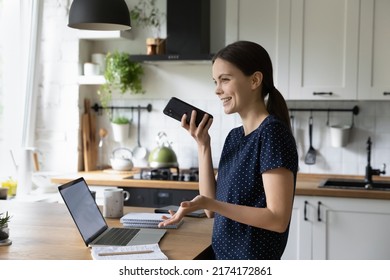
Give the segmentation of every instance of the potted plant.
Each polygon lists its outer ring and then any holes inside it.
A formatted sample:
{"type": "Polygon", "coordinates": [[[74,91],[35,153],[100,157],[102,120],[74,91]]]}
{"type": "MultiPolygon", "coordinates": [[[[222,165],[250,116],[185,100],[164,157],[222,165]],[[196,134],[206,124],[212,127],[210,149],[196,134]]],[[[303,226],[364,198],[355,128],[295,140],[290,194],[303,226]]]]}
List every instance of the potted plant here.
{"type": "Polygon", "coordinates": [[[128,118],[120,116],[121,117],[117,117],[111,120],[111,124],[113,132],[114,141],[122,143],[123,142],[127,139],[129,135],[130,121],[128,118]]]}
{"type": "Polygon", "coordinates": [[[0,242],[3,242],[9,238],[9,233],[8,222],[10,221],[11,217],[12,216],[9,216],[8,212],[4,213],[0,213],[0,242]]]}
{"type": "Polygon", "coordinates": [[[104,75],[106,82],[99,88],[98,93],[101,104],[103,107],[107,107],[112,98],[112,94],[114,90],[118,90],[122,94],[129,92],[132,94],[144,93],[142,85],[142,79],[144,72],[142,65],[140,63],[132,61],[130,56],[128,53],[116,51],[112,53],[107,53],[106,58],[106,66],[105,70],[104,75]]]}
{"type": "Polygon", "coordinates": [[[161,54],[165,54],[165,39],[161,38],[160,37],[161,28],[162,24],[165,19],[165,13],[162,13],[156,5],[156,0],[140,0],[138,4],[130,11],[130,16],[132,21],[135,25],[149,30],[151,37],[146,38],[147,52],[148,55],[161,54]]]}

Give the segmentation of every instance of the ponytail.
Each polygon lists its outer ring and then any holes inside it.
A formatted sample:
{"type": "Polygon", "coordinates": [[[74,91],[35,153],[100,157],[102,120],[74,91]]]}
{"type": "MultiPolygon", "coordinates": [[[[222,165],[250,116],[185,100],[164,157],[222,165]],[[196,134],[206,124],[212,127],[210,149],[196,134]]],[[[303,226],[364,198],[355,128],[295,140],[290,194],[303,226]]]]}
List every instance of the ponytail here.
{"type": "Polygon", "coordinates": [[[280,120],[288,127],[290,131],[292,131],[289,114],[288,108],[285,100],[281,93],[274,87],[270,91],[268,95],[268,99],[266,103],[266,106],[268,113],[275,116],[280,120]]]}

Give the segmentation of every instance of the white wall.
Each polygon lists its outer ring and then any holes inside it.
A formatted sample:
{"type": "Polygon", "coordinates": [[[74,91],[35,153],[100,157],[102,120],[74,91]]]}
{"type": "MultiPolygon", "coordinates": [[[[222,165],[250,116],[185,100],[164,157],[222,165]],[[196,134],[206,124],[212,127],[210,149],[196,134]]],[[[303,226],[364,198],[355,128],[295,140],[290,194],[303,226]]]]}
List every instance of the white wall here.
{"type": "MultiPolygon", "coordinates": [[[[77,81],[79,63],[78,58],[79,45],[74,32],[65,26],[67,22],[65,11],[67,0],[57,1],[46,0],[44,12],[44,32],[42,41],[45,48],[42,52],[42,81],[38,114],[38,127],[36,133],[36,143],[40,151],[40,158],[42,169],[50,171],[74,171],[78,170],[79,134],[79,109],[82,109],[84,95],[97,100],[94,92],[98,89],[94,87],[82,88],[80,99],[77,81]],[[55,29],[58,36],[53,39],[48,35],[55,29]]],[[[155,139],[159,131],[165,131],[172,142],[178,157],[180,167],[197,166],[197,153],[195,143],[180,126],[178,122],[165,116],[162,111],[170,96],[177,96],[213,114],[215,118],[211,130],[214,166],[217,166],[224,139],[230,129],[240,124],[238,116],[225,116],[219,100],[214,93],[214,85],[211,78],[211,67],[208,63],[192,65],[172,63],[173,64],[145,65],[144,86],[146,90],[145,95],[115,97],[113,105],[124,106],[145,106],[150,103],[154,107],[151,113],[143,111],[141,117],[141,144],[150,150],[155,147],[155,139]]],[[[372,136],[373,148],[371,163],[374,168],[379,168],[382,163],[390,164],[390,121],[389,102],[293,102],[288,102],[291,107],[310,108],[351,108],[355,105],[360,106],[360,112],[355,118],[350,144],[342,148],[333,148],[330,144],[328,129],[326,125],[327,116],[326,112],[314,112],[314,139],[313,146],[318,152],[316,164],[312,166],[304,165],[303,158],[309,147],[308,138],[308,112],[295,112],[295,131],[300,159],[300,172],[310,173],[363,174],[366,163],[366,143],[368,136],[372,136]]],[[[125,145],[133,149],[137,144],[137,112],[123,112],[134,119],[131,128],[131,136],[125,145]]],[[[331,125],[340,122],[351,124],[352,113],[331,113],[331,125]]],[[[98,116],[99,127],[106,127],[111,133],[106,115],[98,116]]],[[[119,144],[111,142],[111,149],[119,144]]],[[[117,46],[123,48],[123,44],[117,46]]]]}

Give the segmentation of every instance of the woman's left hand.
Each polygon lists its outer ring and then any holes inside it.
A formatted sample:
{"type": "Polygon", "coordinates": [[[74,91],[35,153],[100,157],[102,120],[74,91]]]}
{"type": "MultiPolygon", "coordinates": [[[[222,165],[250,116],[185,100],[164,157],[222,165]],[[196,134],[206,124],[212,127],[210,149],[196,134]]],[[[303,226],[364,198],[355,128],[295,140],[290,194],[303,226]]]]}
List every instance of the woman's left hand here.
{"type": "Polygon", "coordinates": [[[204,205],[206,199],[204,196],[198,195],[193,200],[189,201],[185,201],[181,203],[179,208],[177,212],[170,210],[168,211],[171,215],[171,217],[163,216],[164,221],[159,223],[159,227],[162,227],[170,225],[179,223],[184,217],[186,215],[191,212],[205,208],[204,205]]]}

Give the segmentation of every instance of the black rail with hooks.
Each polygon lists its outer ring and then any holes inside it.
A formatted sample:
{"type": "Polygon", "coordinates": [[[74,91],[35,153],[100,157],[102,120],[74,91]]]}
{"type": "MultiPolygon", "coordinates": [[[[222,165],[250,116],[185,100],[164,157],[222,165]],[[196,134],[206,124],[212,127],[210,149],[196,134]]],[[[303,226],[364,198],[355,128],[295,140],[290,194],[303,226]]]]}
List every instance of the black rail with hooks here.
{"type": "Polygon", "coordinates": [[[149,112],[153,111],[152,110],[152,106],[153,105],[149,104],[146,106],[109,106],[105,107],[98,105],[100,104],[95,103],[91,108],[96,112],[98,113],[99,111],[106,110],[111,110],[111,111],[120,109],[129,110],[146,110],[149,112]]]}
{"type": "Polygon", "coordinates": [[[356,104],[352,109],[344,109],[320,108],[289,108],[289,111],[292,112],[304,112],[302,111],[309,112],[327,112],[328,114],[327,121],[327,125],[329,125],[329,116],[330,112],[352,112],[352,126],[354,123],[354,116],[359,114],[359,108],[356,104]]]}

